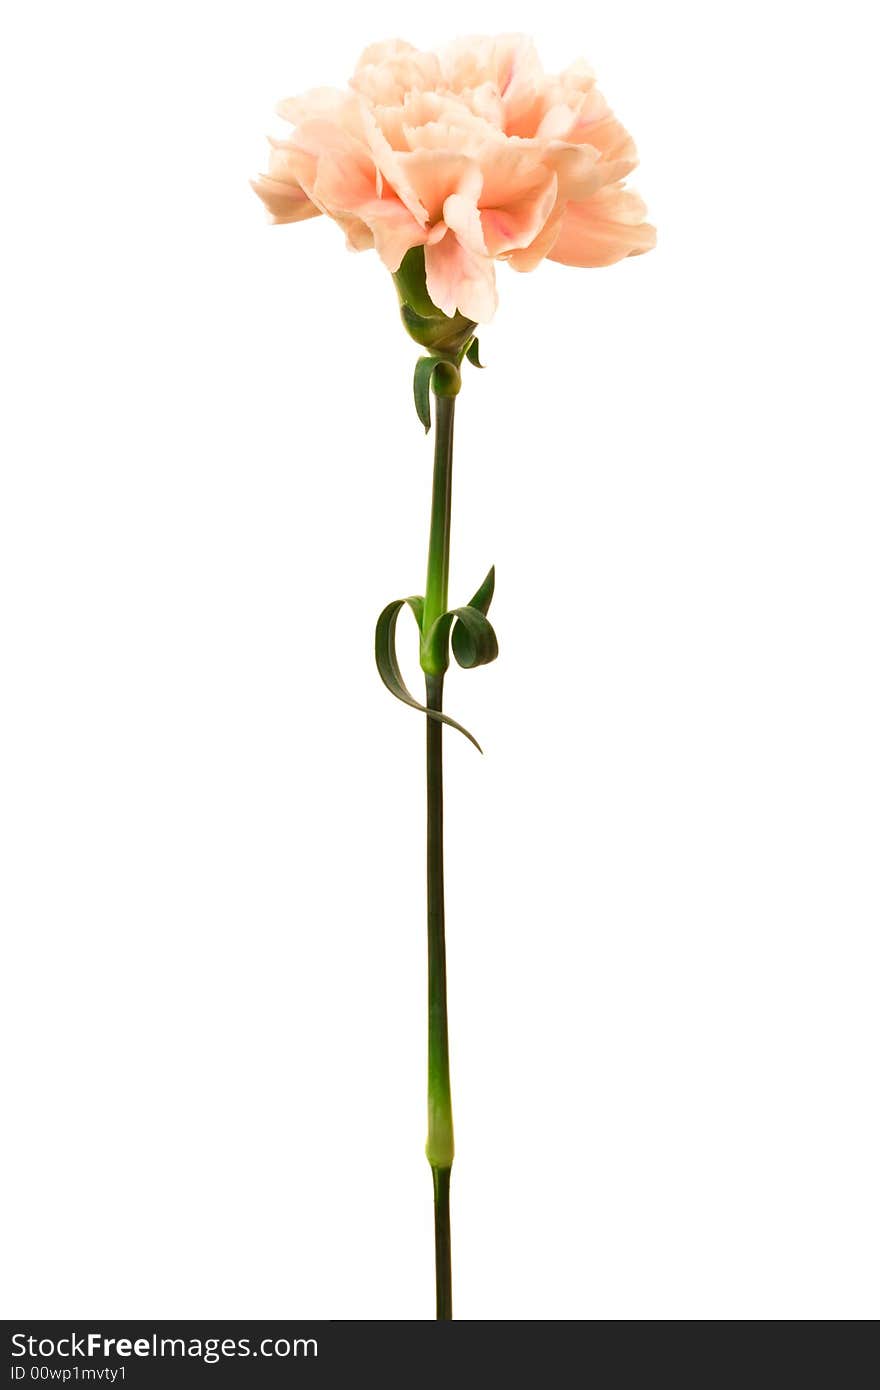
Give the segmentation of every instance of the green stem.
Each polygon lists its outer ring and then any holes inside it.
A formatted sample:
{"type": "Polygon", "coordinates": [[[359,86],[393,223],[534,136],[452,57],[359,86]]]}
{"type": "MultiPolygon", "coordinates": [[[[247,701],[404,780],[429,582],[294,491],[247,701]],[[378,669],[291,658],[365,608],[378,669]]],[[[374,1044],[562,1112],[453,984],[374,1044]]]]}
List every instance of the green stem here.
{"type": "Polygon", "coordinates": [[[435,1260],[436,1270],[436,1320],[452,1320],[450,1213],[449,1195],[450,1191],[451,1168],[433,1168],[432,1172],[434,1188],[435,1260]]]}
{"type": "MultiPolygon", "coordinates": [[[[433,1174],[435,1218],[436,1317],[445,1320],[452,1319],[449,1190],[454,1149],[449,1064],[446,971],[443,828],[442,723],[428,717],[426,723],[427,823],[428,1011],[428,1133],[426,1152],[433,1174]]],[[[452,453],[454,398],[436,397],[436,434],[430,536],[424,616],[424,631],[447,609],[450,541],[452,453]]],[[[426,674],[426,704],[429,709],[442,710],[443,674],[426,674]]]]}
{"type": "Polygon", "coordinates": [[[433,482],[423,629],[426,634],[435,620],[446,611],[448,603],[449,558],[450,548],[452,459],[455,396],[435,396],[435,445],[433,482]]]}

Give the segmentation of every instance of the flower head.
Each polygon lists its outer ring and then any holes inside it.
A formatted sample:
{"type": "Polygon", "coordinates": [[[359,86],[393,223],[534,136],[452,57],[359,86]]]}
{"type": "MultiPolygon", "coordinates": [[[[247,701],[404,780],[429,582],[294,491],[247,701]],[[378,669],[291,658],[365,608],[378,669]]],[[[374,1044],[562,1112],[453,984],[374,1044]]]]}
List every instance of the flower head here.
{"type": "Polygon", "coordinates": [[[522,35],[464,38],[438,53],[420,51],[398,39],[366,49],[346,90],[320,88],[280,103],[277,111],[295,128],[290,139],[272,140],[269,167],[253,184],[275,222],[295,222],[324,213],[342,226],[351,249],[375,249],[393,274],[411,248],[422,247],[429,298],[444,314],[486,323],[497,306],[494,261],[503,259],[519,272],[534,269],[544,257],[573,266],[604,266],[654,247],[655,231],[645,220],[645,204],[622,182],[638,162],[634,145],[599,93],[590,70],[579,62],[557,76],[545,75],[532,42],[522,35]]]}

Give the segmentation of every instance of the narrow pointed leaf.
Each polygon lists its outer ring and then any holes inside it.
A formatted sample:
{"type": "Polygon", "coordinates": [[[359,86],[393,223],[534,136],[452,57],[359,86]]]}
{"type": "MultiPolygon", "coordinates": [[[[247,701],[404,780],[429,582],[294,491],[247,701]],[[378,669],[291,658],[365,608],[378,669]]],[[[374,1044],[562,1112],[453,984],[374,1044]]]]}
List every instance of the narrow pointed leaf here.
{"type": "Polygon", "coordinates": [[[415,407],[419,419],[424,426],[426,433],[430,431],[431,425],[430,398],[430,381],[437,360],[430,357],[421,357],[416,363],[413,382],[413,388],[415,407]]]}
{"type": "Polygon", "coordinates": [[[468,346],[466,353],[467,359],[476,367],[482,369],[484,365],[479,358],[479,344],[478,340],[475,336],[468,346]]]}
{"type": "Polygon", "coordinates": [[[488,572],[484,580],[470,601],[469,606],[477,609],[485,615],[488,611],[494,594],[495,584],[495,569],[494,564],[488,572]]]}

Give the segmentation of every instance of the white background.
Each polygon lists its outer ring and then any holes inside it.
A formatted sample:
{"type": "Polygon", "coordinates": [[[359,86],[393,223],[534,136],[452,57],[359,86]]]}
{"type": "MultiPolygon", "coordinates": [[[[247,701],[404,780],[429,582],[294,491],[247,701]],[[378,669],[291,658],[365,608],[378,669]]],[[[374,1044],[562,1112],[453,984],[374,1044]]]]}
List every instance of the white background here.
{"type": "MultiPolygon", "coordinates": [[[[326,5],[151,3],[11,4],[3,32],[3,303],[2,706],[5,1316],[426,1318],[433,1314],[430,1177],[424,1155],[423,727],[382,689],[372,661],[373,624],[384,603],[422,588],[431,454],[410,405],[414,355],[378,257],[350,254],[329,222],[270,229],[246,181],[261,167],[275,100],[321,83],[343,84],[366,42],[399,34],[427,47],[463,32],[530,31],[551,71],[585,55],[642,153],[635,178],[660,232],[657,252],[607,270],[500,271],[501,310],[481,339],[486,372],[468,371],[458,413],[452,596],[465,601],[494,560],[501,659],[490,669],[450,675],[447,703],[484,741],[485,759],[456,735],[446,738],[452,1061],[458,1151],[453,1180],[456,1315],[470,1319],[850,1319],[876,1316],[878,795],[877,169],[868,100],[877,82],[865,4],[467,3],[326,5]]],[[[401,621],[406,671],[417,681],[414,633],[401,621]]]]}

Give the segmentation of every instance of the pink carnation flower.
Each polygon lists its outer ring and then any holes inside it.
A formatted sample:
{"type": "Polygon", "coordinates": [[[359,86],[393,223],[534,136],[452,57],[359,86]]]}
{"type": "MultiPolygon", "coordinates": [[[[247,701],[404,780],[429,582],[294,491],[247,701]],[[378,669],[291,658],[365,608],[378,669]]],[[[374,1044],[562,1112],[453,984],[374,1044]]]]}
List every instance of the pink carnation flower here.
{"type": "Polygon", "coordinates": [[[557,76],[545,75],[532,42],[521,35],[463,38],[439,53],[422,52],[399,40],[373,45],[362,56],[346,91],[324,88],[281,102],[277,110],[295,128],[289,140],[271,140],[270,169],[253,184],[275,222],[294,222],[326,213],[343,228],[351,249],[375,248],[390,272],[397,271],[407,250],[423,245],[427,286],[431,299],[445,313],[486,323],[497,308],[494,262],[502,259],[521,272],[534,269],[544,257],[573,266],[604,266],[654,247],[655,231],[645,220],[645,204],[622,182],[637,164],[634,142],[610,111],[587,66],[579,62],[557,76]]]}

